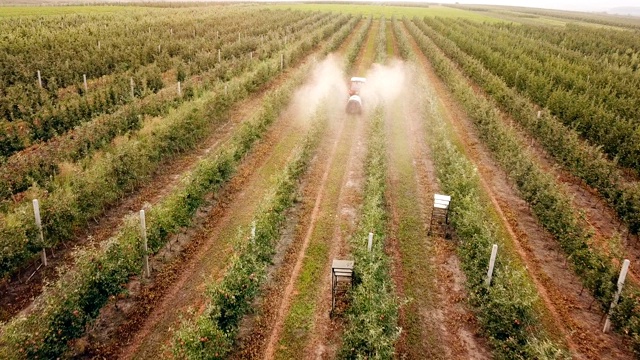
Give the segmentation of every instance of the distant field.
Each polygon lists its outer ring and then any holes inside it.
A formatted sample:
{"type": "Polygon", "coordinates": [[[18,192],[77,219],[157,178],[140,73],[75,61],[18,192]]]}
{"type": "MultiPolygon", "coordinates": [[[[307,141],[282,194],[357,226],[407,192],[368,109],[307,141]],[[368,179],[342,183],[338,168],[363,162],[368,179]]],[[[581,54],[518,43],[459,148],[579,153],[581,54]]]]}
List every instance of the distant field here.
{"type": "Polygon", "coordinates": [[[33,15],[49,15],[72,14],[103,13],[118,12],[126,10],[131,10],[131,6],[5,6],[0,8],[0,17],[28,16],[33,15]]]}
{"type": "Polygon", "coordinates": [[[394,15],[397,17],[405,16],[410,18],[414,16],[422,17],[427,16],[432,17],[459,18],[463,18],[489,22],[500,22],[504,20],[470,11],[441,6],[419,7],[397,6],[376,5],[336,4],[273,4],[267,6],[270,8],[277,8],[281,9],[286,8],[304,10],[313,10],[330,11],[353,14],[373,15],[376,19],[383,15],[388,18],[394,15]]]}

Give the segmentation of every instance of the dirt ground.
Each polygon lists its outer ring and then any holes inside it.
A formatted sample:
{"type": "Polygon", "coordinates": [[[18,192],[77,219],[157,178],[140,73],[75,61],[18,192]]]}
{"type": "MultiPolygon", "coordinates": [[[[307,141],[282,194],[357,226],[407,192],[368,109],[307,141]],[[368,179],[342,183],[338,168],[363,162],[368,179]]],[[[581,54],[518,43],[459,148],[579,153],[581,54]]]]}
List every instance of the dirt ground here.
{"type": "MultiPolygon", "coordinates": [[[[112,236],[122,227],[125,216],[144,207],[156,203],[173,190],[180,183],[181,175],[191,170],[200,159],[229,140],[235,129],[254,111],[258,108],[269,90],[276,87],[285,80],[287,76],[279,76],[250,98],[240,102],[235,106],[229,116],[220,123],[212,123],[211,135],[200,143],[197,148],[189,152],[166,161],[145,185],[136,190],[127,197],[110,207],[103,215],[76,232],[72,239],[51,250],[55,256],[48,256],[48,268],[42,268],[33,275],[30,280],[26,281],[35,270],[35,266],[27,268],[15,276],[12,281],[6,284],[0,284],[0,291],[3,295],[0,299],[0,321],[7,321],[18,313],[27,314],[31,303],[41,292],[44,284],[55,281],[59,275],[57,269],[62,265],[73,265],[73,251],[76,247],[97,246],[112,236]]],[[[305,61],[310,61],[311,56],[305,61]]]]}
{"type": "MultiPolygon", "coordinates": [[[[422,111],[426,100],[410,83],[417,73],[426,76],[443,120],[450,124],[466,155],[477,168],[488,201],[537,290],[544,307],[542,317],[553,338],[566,344],[574,359],[633,359],[626,340],[616,332],[601,333],[603,314],[588,291],[584,290],[554,238],[542,227],[507,176],[478,137],[473,125],[412,39],[411,44],[418,55],[415,66],[390,60],[385,71],[399,71],[406,78],[396,96],[385,102],[385,133],[387,137],[387,189],[388,237],[385,249],[392,260],[392,276],[398,296],[405,302],[400,311],[401,336],[396,346],[397,359],[490,359],[493,355],[467,299],[465,277],[456,253],[456,238],[428,235],[434,194],[440,192],[422,111]]],[[[287,212],[285,224],[267,280],[253,306],[254,312],[243,319],[231,359],[278,359],[283,358],[334,359],[339,349],[344,320],[340,314],[331,318],[330,260],[350,258],[349,240],[358,225],[366,178],[365,165],[370,111],[358,117],[344,114],[341,93],[330,93],[323,96],[329,120],[328,127],[300,185],[298,202],[287,212]],[[288,319],[304,291],[309,291],[309,329],[291,329],[288,319]],[[326,251],[316,258],[319,276],[310,290],[301,287],[315,245],[326,251]]],[[[76,358],[171,358],[170,342],[182,319],[202,312],[206,306],[205,283],[224,277],[239,232],[246,231],[269,188],[309,129],[309,122],[300,121],[299,107],[289,107],[279,117],[240,166],[236,175],[197,212],[193,225],[171,238],[166,247],[151,259],[152,279],[131,279],[126,293],[112,299],[82,339],[71,344],[76,358]]],[[[121,226],[124,215],[161,200],[202,157],[224,145],[238,125],[259,109],[266,92],[286,80],[289,70],[258,94],[234,107],[232,114],[197,149],[167,162],[148,184],[107,211],[106,215],[76,235],[73,245],[93,246],[110,237],[121,226]]],[[[573,197],[574,204],[585,211],[585,222],[595,228],[596,244],[614,252],[608,239],[626,230],[595,192],[561,169],[532,141],[531,149],[544,169],[555,175],[573,197]]],[[[55,267],[71,261],[71,249],[59,248],[50,268],[36,275],[29,284],[12,288],[0,303],[7,318],[26,310],[45,282],[55,280],[55,267]]],[[[374,21],[352,72],[375,77],[372,64],[379,25],[374,21]]],[[[640,249],[624,242],[621,249],[631,258],[640,260],[640,249]]],[[[394,57],[399,57],[398,45],[391,35],[394,57]]]]}
{"type": "Polygon", "coordinates": [[[567,344],[574,358],[579,359],[625,359],[633,357],[622,337],[614,333],[603,334],[601,330],[602,324],[602,314],[587,291],[583,291],[578,278],[567,265],[566,258],[555,240],[537,221],[526,203],[518,196],[517,191],[509,181],[506,175],[491,157],[489,150],[481,143],[470,121],[436,74],[425,57],[420,55],[420,62],[444,107],[448,121],[452,124],[458,137],[463,142],[466,154],[478,167],[482,185],[498,213],[511,238],[515,248],[526,267],[550,316],[545,320],[558,330],[558,334],[567,344]]]}

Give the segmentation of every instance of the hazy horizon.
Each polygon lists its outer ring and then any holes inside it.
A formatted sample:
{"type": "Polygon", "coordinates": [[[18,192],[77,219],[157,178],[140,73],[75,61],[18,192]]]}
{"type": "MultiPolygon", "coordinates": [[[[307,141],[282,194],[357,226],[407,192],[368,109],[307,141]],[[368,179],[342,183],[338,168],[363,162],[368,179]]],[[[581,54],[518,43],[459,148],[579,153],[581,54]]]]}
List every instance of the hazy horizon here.
{"type": "MultiPolygon", "coordinates": [[[[425,1],[417,0],[351,0],[355,3],[361,2],[370,3],[375,2],[391,3],[398,2],[405,3],[409,2],[439,4],[484,5],[513,6],[535,8],[590,12],[609,12],[616,8],[632,8],[631,15],[640,15],[640,3],[636,0],[612,0],[603,4],[601,0],[536,0],[524,2],[513,0],[441,0],[437,1],[429,0],[425,1]]],[[[45,5],[70,4],[133,2],[167,2],[172,1],[183,2],[196,1],[194,2],[219,1],[224,1],[235,2],[231,0],[0,0],[0,5],[39,4],[45,5]]],[[[304,2],[304,0],[240,0],[239,2],[304,2]]],[[[618,14],[627,14],[624,12],[615,12],[618,14]]],[[[331,0],[315,0],[318,1],[333,1],[331,0]]],[[[334,0],[340,2],[349,0],[334,0]]]]}

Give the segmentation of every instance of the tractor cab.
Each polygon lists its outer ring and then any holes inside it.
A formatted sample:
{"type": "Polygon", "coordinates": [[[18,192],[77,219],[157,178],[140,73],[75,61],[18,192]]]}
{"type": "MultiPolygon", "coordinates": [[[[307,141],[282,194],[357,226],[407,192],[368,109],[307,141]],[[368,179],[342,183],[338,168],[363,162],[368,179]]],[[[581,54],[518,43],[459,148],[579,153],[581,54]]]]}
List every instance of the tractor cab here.
{"type": "Polygon", "coordinates": [[[351,79],[351,83],[349,93],[350,96],[355,95],[359,95],[360,90],[363,85],[366,81],[366,78],[360,77],[352,77],[351,79]]]}
{"type": "Polygon", "coordinates": [[[361,88],[366,81],[366,79],[361,77],[352,77],[349,92],[349,97],[346,108],[346,112],[349,114],[362,114],[362,100],[360,96],[360,92],[361,88]]]}

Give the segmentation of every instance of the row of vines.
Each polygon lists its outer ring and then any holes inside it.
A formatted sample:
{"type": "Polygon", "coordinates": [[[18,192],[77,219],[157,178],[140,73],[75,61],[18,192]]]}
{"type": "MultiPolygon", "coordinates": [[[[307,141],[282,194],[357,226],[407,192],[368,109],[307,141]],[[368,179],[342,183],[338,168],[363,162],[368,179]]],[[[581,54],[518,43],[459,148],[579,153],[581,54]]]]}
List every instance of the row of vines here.
{"type": "MultiPolygon", "coordinates": [[[[59,171],[58,163],[62,161],[75,161],[108,144],[110,140],[117,136],[132,132],[143,126],[144,116],[156,116],[163,115],[183,102],[199,96],[205,92],[249,70],[259,62],[278,55],[283,51],[285,44],[278,38],[265,45],[277,45],[263,60],[244,56],[236,60],[221,60],[212,69],[202,73],[191,74],[189,78],[182,79],[180,94],[175,83],[171,89],[165,89],[156,94],[152,94],[139,101],[120,107],[112,114],[83,119],[88,120],[70,131],[42,143],[35,144],[26,150],[11,155],[0,170],[0,199],[4,200],[10,196],[25,190],[34,183],[46,188],[53,174],[59,171]]],[[[295,42],[314,28],[321,27],[331,20],[331,16],[313,16],[299,21],[300,27],[295,27],[296,31],[290,35],[290,42],[295,42]]],[[[69,123],[78,123],[78,119],[66,118],[69,123]]]]}
{"type": "MultiPolygon", "coordinates": [[[[509,26],[481,24],[458,20],[443,23],[443,19],[423,19],[427,24],[456,43],[461,49],[480,61],[488,70],[502,78],[507,84],[526,96],[542,108],[546,108],[567,126],[573,128],[585,139],[595,146],[600,146],[608,156],[637,173],[640,169],[640,134],[637,130],[640,107],[640,74],[637,69],[625,67],[611,67],[596,61],[589,61],[559,46],[544,46],[547,36],[541,31],[536,32],[537,39],[529,39],[522,30],[514,31],[509,26]]],[[[604,34],[600,34],[595,30],[589,30],[590,36],[604,38],[604,34]]],[[[637,40],[637,34],[628,31],[627,36],[637,40]]]]}
{"type": "MultiPolygon", "coordinates": [[[[472,86],[452,61],[447,58],[428,35],[428,29],[420,26],[423,20],[404,21],[407,27],[454,95],[468,113],[483,140],[519,190],[521,197],[528,202],[533,212],[541,223],[556,239],[572,264],[574,271],[599,302],[603,311],[607,310],[612,299],[621,260],[614,255],[606,253],[593,244],[591,231],[582,221],[578,210],[573,205],[569,196],[553,176],[544,171],[529,152],[525,150],[527,147],[518,136],[513,128],[503,122],[496,103],[477,94],[472,86]]],[[[614,314],[614,321],[618,329],[636,339],[639,331],[638,323],[638,294],[640,294],[637,284],[628,284],[621,298],[621,305],[616,308],[614,314]]]]}
{"type": "MultiPolygon", "coordinates": [[[[508,241],[501,234],[484,201],[479,177],[473,164],[451,139],[452,129],[442,119],[435,102],[433,90],[426,90],[424,96],[424,118],[427,124],[429,145],[432,150],[438,179],[444,192],[452,196],[455,201],[449,219],[460,241],[458,252],[462,267],[466,275],[466,283],[471,303],[475,308],[478,319],[498,358],[567,358],[565,345],[551,339],[539,312],[540,303],[536,289],[514,250],[504,244],[508,241]],[[491,247],[494,242],[498,244],[501,254],[495,265],[493,278],[490,287],[484,283],[491,247]]],[[[418,43],[422,52],[429,57],[437,69],[437,64],[431,56],[434,49],[425,47],[425,39],[412,23],[405,22],[410,34],[418,43]]],[[[408,40],[409,35],[401,27],[400,22],[396,22],[395,27],[403,53],[412,57],[416,56],[408,40]]]]}
{"type": "MultiPolygon", "coordinates": [[[[13,153],[39,141],[47,140],[89,120],[99,114],[112,113],[122,105],[157,92],[164,87],[166,82],[185,81],[189,75],[194,76],[215,69],[223,82],[233,76],[234,69],[246,64],[248,60],[260,61],[272,56],[283,48],[286,42],[295,40],[295,34],[311,24],[329,15],[286,11],[271,11],[263,14],[261,22],[245,23],[250,16],[242,17],[244,22],[232,21],[220,21],[215,15],[206,20],[208,33],[186,38],[164,38],[158,49],[176,42],[181,47],[165,59],[155,59],[146,64],[127,69],[113,69],[108,76],[93,80],[90,90],[86,91],[82,83],[83,73],[76,74],[80,80],[75,89],[61,88],[49,84],[51,91],[38,87],[37,80],[32,81],[33,91],[23,85],[8,85],[0,94],[0,127],[3,131],[0,137],[0,155],[5,158],[13,153]]],[[[51,79],[42,68],[41,77],[43,84],[51,79]]],[[[49,71],[54,73],[60,64],[48,64],[49,71]]],[[[177,16],[174,25],[181,26],[182,16],[177,16]]],[[[128,22],[121,22],[121,26],[126,26],[128,22]]],[[[121,37],[113,39],[125,42],[121,37]]],[[[18,55],[14,61],[22,61],[18,55]]],[[[132,38],[131,34],[127,34],[126,38],[132,38]]],[[[24,57],[28,52],[19,54],[24,57]]],[[[15,64],[6,64],[15,68],[15,64]]]]}
{"type": "Polygon", "coordinates": [[[521,125],[534,136],[555,159],[575,175],[600,192],[616,211],[620,219],[627,223],[632,234],[637,234],[640,230],[640,187],[637,183],[628,181],[615,162],[609,160],[599,148],[582,141],[577,133],[564,125],[555,117],[547,113],[537,116],[535,104],[516,90],[510,87],[498,76],[489,71],[477,60],[463,51],[453,42],[436,31],[425,22],[417,21],[417,26],[426,34],[451,58],[455,60],[472,79],[521,125]]]}
{"type": "MultiPolygon", "coordinates": [[[[76,261],[72,269],[67,270],[64,276],[46,289],[34,305],[35,310],[25,317],[19,316],[3,327],[0,337],[0,358],[54,358],[64,354],[69,341],[82,335],[86,324],[93,320],[110,296],[120,293],[130,276],[140,273],[143,254],[141,249],[138,225],[134,218],[129,218],[123,228],[119,229],[114,237],[97,249],[83,249],[76,254],[76,261]]],[[[179,186],[147,212],[147,230],[150,252],[155,253],[164,245],[170,235],[189,225],[194,214],[204,201],[205,195],[217,189],[232,176],[237,166],[275,118],[288,97],[310,69],[308,65],[296,70],[291,80],[272,91],[265,101],[263,111],[236,130],[232,139],[223,147],[201,159],[193,171],[185,175],[179,186]]],[[[339,15],[334,21],[310,34],[302,41],[288,49],[287,55],[294,63],[313,48],[320,41],[337,32],[327,48],[335,47],[342,40],[335,36],[346,36],[358,20],[339,15]]],[[[211,104],[188,112],[191,119],[207,118],[211,122],[217,114],[211,104]]],[[[279,58],[263,63],[264,68],[272,70],[266,73],[265,81],[279,73],[279,58]]],[[[246,89],[238,87],[239,91],[246,94],[246,89]]],[[[216,97],[227,101],[226,97],[216,97]]]]}
{"type": "MultiPolygon", "coordinates": [[[[31,192],[40,199],[45,243],[40,242],[28,200],[15,205],[3,216],[4,220],[0,226],[0,246],[5,250],[0,257],[0,275],[5,276],[30,259],[41,249],[54,246],[70,238],[77,227],[98,216],[110,205],[140,186],[168,159],[196,146],[199,141],[216,130],[233,104],[247,97],[280,72],[281,58],[277,56],[259,63],[243,74],[225,83],[219,83],[211,90],[196,100],[183,104],[163,118],[162,122],[149,123],[144,129],[116,144],[112,144],[64,176],[56,177],[48,189],[35,189],[31,192]]],[[[338,16],[329,23],[309,33],[302,39],[288,45],[284,52],[288,61],[294,63],[307,53],[323,39],[328,37],[348,21],[346,16],[338,16]]]]}

